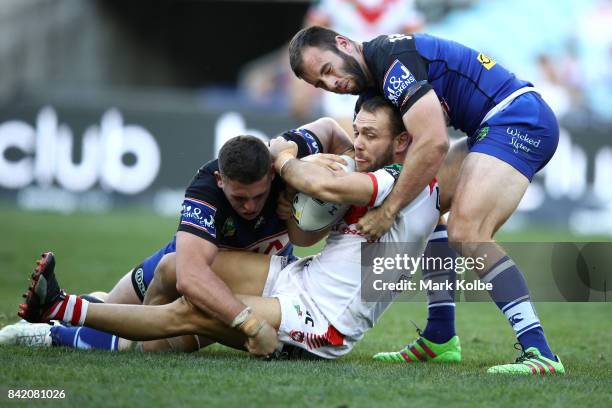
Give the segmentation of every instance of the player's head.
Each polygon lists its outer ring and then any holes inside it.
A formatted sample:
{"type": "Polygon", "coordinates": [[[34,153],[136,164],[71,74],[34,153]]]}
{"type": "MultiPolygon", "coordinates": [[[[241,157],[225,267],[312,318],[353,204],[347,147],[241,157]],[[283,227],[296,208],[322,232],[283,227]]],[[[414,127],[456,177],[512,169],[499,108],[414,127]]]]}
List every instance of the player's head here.
{"type": "Polygon", "coordinates": [[[224,192],[233,209],[242,217],[248,220],[256,218],[264,207],[271,189],[271,183],[275,176],[268,148],[263,142],[254,136],[244,135],[232,138],[223,145],[219,153],[219,171],[216,175],[218,185],[224,192]]]}
{"type": "Polygon", "coordinates": [[[365,89],[368,82],[368,77],[363,59],[356,43],[332,30],[318,26],[312,26],[301,30],[292,38],[289,44],[289,54],[291,67],[296,76],[316,87],[336,93],[345,94],[361,94],[365,89]]]}
{"type": "Polygon", "coordinates": [[[387,165],[403,161],[411,140],[405,128],[401,117],[397,109],[386,100],[378,95],[365,101],[361,106],[353,123],[355,135],[354,142],[356,169],[363,172],[373,171],[387,165]]]}

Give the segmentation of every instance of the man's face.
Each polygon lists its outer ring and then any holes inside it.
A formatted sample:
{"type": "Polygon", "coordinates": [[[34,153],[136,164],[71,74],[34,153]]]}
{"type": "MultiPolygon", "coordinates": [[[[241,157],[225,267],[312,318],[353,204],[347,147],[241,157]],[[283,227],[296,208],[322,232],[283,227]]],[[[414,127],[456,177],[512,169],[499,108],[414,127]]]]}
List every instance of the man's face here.
{"type": "Polygon", "coordinates": [[[375,114],[362,110],[357,114],[353,124],[355,135],[354,144],[356,169],[361,172],[369,172],[374,171],[386,165],[392,164],[394,160],[394,138],[389,129],[389,119],[387,113],[384,109],[378,109],[375,114]]]}
{"type": "Polygon", "coordinates": [[[314,86],[332,92],[342,94],[352,94],[357,95],[361,93],[366,89],[367,83],[367,76],[363,69],[359,64],[356,58],[341,51],[335,52],[331,50],[314,47],[308,47],[302,52],[303,62],[303,70],[302,79],[314,86]]]}
{"type": "Polygon", "coordinates": [[[274,179],[274,172],[272,169],[260,180],[250,184],[245,184],[217,174],[217,184],[223,191],[233,209],[243,218],[247,220],[253,220],[258,216],[264,207],[267,199],[270,193],[272,180],[274,179]]]}

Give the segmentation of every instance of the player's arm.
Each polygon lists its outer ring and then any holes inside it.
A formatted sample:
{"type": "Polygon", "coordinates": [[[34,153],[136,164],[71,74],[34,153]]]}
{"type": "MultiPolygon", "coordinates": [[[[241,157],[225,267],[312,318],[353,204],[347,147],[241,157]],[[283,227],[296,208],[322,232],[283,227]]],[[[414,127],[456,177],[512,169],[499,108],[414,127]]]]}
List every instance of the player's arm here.
{"type": "Polygon", "coordinates": [[[177,290],[199,308],[218,319],[228,324],[246,307],[243,303],[236,299],[228,287],[212,270],[211,266],[218,251],[217,246],[210,242],[188,232],[177,231],[176,247],[177,290]]]}
{"type": "Polygon", "coordinates": [[[298,148],[296,157],[311,161],[320,165],[332,168],[338,170],[342,169],[337,163],[344,165],[347,163],[337,154],[342,154],[352,150],[352,141],[341,126],[334,120],[330,118],[322,118],[298,128],[284,132],[281,137],[288,141],[295,142],[298,148]]]}
{"type": "Polygon", "coordinates": [[[323,152],[338,155],[342,154],[352,149],[353,145],[351,139],[344,129],[340,126],[336,120],[328,117],[324,117],[300,127],[308,130],[317,136],[323,148],[323,152]]]}
{"type": "Polygon", "coordinates": [[[281,138],[272,139],[270,146],[275,167],[281,176],[292,188],[324,201],[330,202],[363,205],[369,204],[374,193],[374,184],[370,175],[362,173],[336,171],[305,161],[296,159],[297,153],[297,147],[293,142],[289,142],[281,138]]]}
{"type": "Polygon", "coordinates": [[[211,268],[212,263],[218,251],[217,247],[210,242],[188,232],[178,231],[177,236],[176,266],[177,270],[177,290],[185,296],[195,306],[228,325],[237,328],[247,336],[247,341],[245,345],[250,352],[257,355],[268,355],[274,351],[278,342],[276,332],[267,322],[256,317],[245,304],[236,298],[224,282],[215,274],[211,268]]]}
{"type": "Polygon", "coordinates": [[[442,164],[449,148],[449,144],[446,126],[441,106],[434,91],[430,90],[412,105],[402,118],[407,131],[412,136],[412,141],[403,164],[404,171],[402,171],[392,191],[380,208],[390,217],[393,217],[419,194],[430,182],[434,178],[442,164]]]}

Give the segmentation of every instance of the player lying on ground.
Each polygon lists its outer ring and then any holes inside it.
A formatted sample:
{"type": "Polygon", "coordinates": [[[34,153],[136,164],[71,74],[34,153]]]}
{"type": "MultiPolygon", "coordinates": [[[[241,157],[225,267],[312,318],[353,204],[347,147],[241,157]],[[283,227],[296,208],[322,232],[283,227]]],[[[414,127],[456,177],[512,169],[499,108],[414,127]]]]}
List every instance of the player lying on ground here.
{"type": "MultiPolygon", "coordinates": [[[[503,249],[492,244],[494,235],[516,209],[535,173],[546,165],[556,151],[559,131],[554,113],[529,82],[520,80],[490,57],[458,43],[424,34],[402,35],[398,34],[382,35],[362,44],[326,28],[313,26],[299,31],[290,42],[289,49],[291,67],[297,76],[314,86],[335,93],[360,95],[357,105],[372,95],[379,95],[390,101],[398,111],[413,141],[396,186],[382,205],[362,218],[357,227],[372,240],[389,231],[396,213],[418,194],[434,175],[439,178],[442,194],[441,206],[443,214],[450,206],[448,226],[450,238],[462,256],[475,259],[487,250],[486,267],[480,272],[482,281],[494,284],[489,294],[510,323],[525,352],[516,363],[492,367],[489,371],[494,373],[527,374],[564,373],[564,368],[550,349],[534,307],[523,275],[503,249]],[[447,124],[469,136],[449,150],[447,124]]],[[[399,352],[378,354],[375,358],[380,360],[406,362],[402,355],[410,351],[410,345],[399,352]]]]}
{"type": "MultiPolygon", "coordinates": [[[[260,296],[236,295],[248,308],[237,315],[229,325],[183,298],[164,306],[143,306],[100,304],[90,303],[76,296],[62,293],[55,279],[53,254],[48,253],[40,260],[24,304],[20,306],[20,315],[29,321],[35,322],[55,319],[108,331],[133,340],[146,340],[195,333],[233,347],[250,347],[244,341],[260,332],[264,323],[253,315],[266,320],[276,329],[282,344],[296,346],[322,358],[334,358],[346,354],[376,321],[398,293],[382,291],[377,302],[363,302],[360,297],[361,283],[361,244],[367,240],[354,228],[358,218],[372,207],[378,206],[391,190],[398,174],[396,163],[402,162],[411,141],[405,130],[398,134],[391,133],[385,123],[399,118],[384,100],[376,98],[364,104],[356,119],[355,155],[358,173],[335,172],[312,163],[294,159],[298,146],[279,138],[272,141],[271,150],[276,168],[289,185],[322,200],[355,204],[333,228],[320,254],[287,265],[285,257],[250,254],[234,254],[240,257],[249,256],[240,267],[249,271],[245,278],[260,292],[260,296]]],[[[410,256],[420,256],[440,214],[437,208],[438,188],[432,181],[411,203],[401,210],[391,231],[381,237],[380,242],[412,242],[410,256]]]]}
{"type": "MultiPolygon", "coordinates": [[[[299,245],[311,245],[310,241],[304,242],[300,231],[294,224],[289,225],[276,214],[284,184],[275,174],[267,146],[253,136],[240,136],[229,141],[221,148],[219,160],[213,160],[200,168],[186,191],[179,231],[171,241],[123,277],[105,300],[109,303],[139,304],[144,299],[146,304],[164,304],[176,299],[179,291],[196,304],[208,306],[214,315],[228,315],[239,301],[221,290],[226,283],[214,274],[215,264],[233,262],[217,249],[245,250],[287,256],[290,261],[294,260],[291,241],[299,245]],[[148,289],[158,264],[176,251],[179,264],[170,294],[148,289]]],[[[107,333],[94,330],[60,326],[51,327],[47,325],[32,326],[19,324],[4,328],[0,333],[0,342],[21,342],[63,345],[68,347],[115,349],[129,347],[129,342],[107,333]]],[[[332,120],[324,118],[308,124],[302,128],[285,132],[282,136],[299,144],[299,157],[324,152],[341,153],[352,147],[350,140],[343,130],[332,120]]],[[[145,344],[146,350],[181,349],[193,350],[206,340],[191,336],[169,342],[154,342],[145,344]]],[[[235,288],[247,294],[239,284],[244,273],[239,273],[234,276],[224,276],[236,283],[235,288]]],[[[164,284],[158,279],[157,284],[164,284]]]]}
{"type": "MultiPolygon", "coordinates": [[[[219,187],[212,171],[200,171],[188,191],[186,198],[194,196],[213,205],[218,209],[213,227],[224,226],[216,241],[205,232],[202,237],[213,243],[218,242],[221,248],[239,249],[243,247],[249,249],[262,242],[275,253],[282,246],[271,245],[269,236],[277,242],[286,242],[286,233],[283,222],[277,221],[275,212],[262,210],[262,216],[269,216],[264,228],[251,229],[238,213],[242,208],[229,198],[237,195],[234,186],[238,178],[242,181],[244,169],[233,165],[233,180],[226,176],[223,188],[219,187]],[[285,234],[278,237],[277,230],[285,234]]],[[[176,289],[177,280],[175,244],[174,240],[147,259],[124,277],[110,293],[106,303],[138,304],[144,296],[144,304],[167,304],[180,296],[176,289]]],[[[78,348],[94,348],[112,350],[130,348],[132,342],[94,329],[58,326],[51,328],[46,324],[14,324],[0,330],[0,343],[36,345],[59,345],[78,348]]],[[[447,362],[458,362],[461,357],[461,350],[454,326],[454,314],[447,311],[454,311],[453,292],[445,289],[428,291],[428,321],[421,341],[415,344],[416,354],[409,350],[407,355],[419,361],[416,355],[426,356],[426,361],[447,362]],[[420,342],[436,351],[436,357],[432,357],[423,351],[420,342]]],[[[348,138],[335,122],[328,119],[322,119],[283,134],[285,138],[297,142],[301,156],[311,152],[328,151],[340,153],[346,151],[348,138]]],[[[211,268],[234,292],[257,295],[262,292],[258,287],[252,293],[242,284],[244,272],[232,267],[222,269],[218,266],[232,262],[239,266],[243,258],[235,258],[232,253],[221,251],[215,258],[211,268]]],[[[194,351],[209,344],[209,340],[199,336],[184,336],[179,338],[147,342],[142,346],[145,351],[194,351]]],[[[438,282],[453,281],[454,271],[423,270],[423,277],[438,282]]],[[[309,245],[317,240],[319,236],[307,237],[299,234],[293,222],[288,223],[291,239],[297,245],[309,245]]],[[[447,241],[445,227],[440,223],[429,241],[437,243],[431,248],[439,248],[440,241],[447,241]]],[[[383,121],[380,128],[399,135],[403,129],[402,121],[383,121]]],[[[274,192],[269,195],[264,209],[274,209],[277,196],[274,192]]],[[[361,151],[358,161],[364,163],[370,160],[361,151]]],[[[326,155],[321,162],[328,165],[332,164],[326,155]]],[[[272,183],[272,191],[277,190],[278,179],[272,183]]],[[[451,249],[446,245],[445,253],[453,255],[451,249]]],[[[283,253],[292,257],[287,245],[283,253]]],[[[369,156],[374,156],[382,152],[373,151],[369,156]]],[[[285,209],[289,205],[279,198],[285,209]]],[[[365,127],[365,138],[370,130],[365,127]]],[[[291,213],[287,214],[281,218],[288,219],[291,213]]],[[[263,250],[265,245],[259,245],[259,250],[263,250]]],[[[245,153],[251,154],[244,145],[245,153]]],[[[229,168],[228,163],[224,163],[224,168],[229,168]]],[[[232,156],[223,153],[222,157],[232,156]]],[[[250,186],[244,183],[243,189],[250,186]]]]}

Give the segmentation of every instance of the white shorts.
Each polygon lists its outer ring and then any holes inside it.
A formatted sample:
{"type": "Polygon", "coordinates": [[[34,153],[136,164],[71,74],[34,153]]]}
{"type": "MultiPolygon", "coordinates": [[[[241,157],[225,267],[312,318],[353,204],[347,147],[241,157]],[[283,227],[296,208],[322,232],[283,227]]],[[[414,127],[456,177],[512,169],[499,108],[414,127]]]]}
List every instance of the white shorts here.
{"type": "Polygon", "coordinates": [[[282,343],[296,346],[304,349],[311,353],[323,358],[332,359],[342,356],[351,350],[356,341],[341,334],[334,327],[326,318],[308,294],[303,288],[302,281],[302,273],[304,266],[310,262],[313,257],[306,257],[287,265],[287,258],[282,256],[272,256],[267,279],[263,291],[263,297],[274,297],[278,299],[281,307],[281,321],[278,333],[279,339],[282,343]]]}

